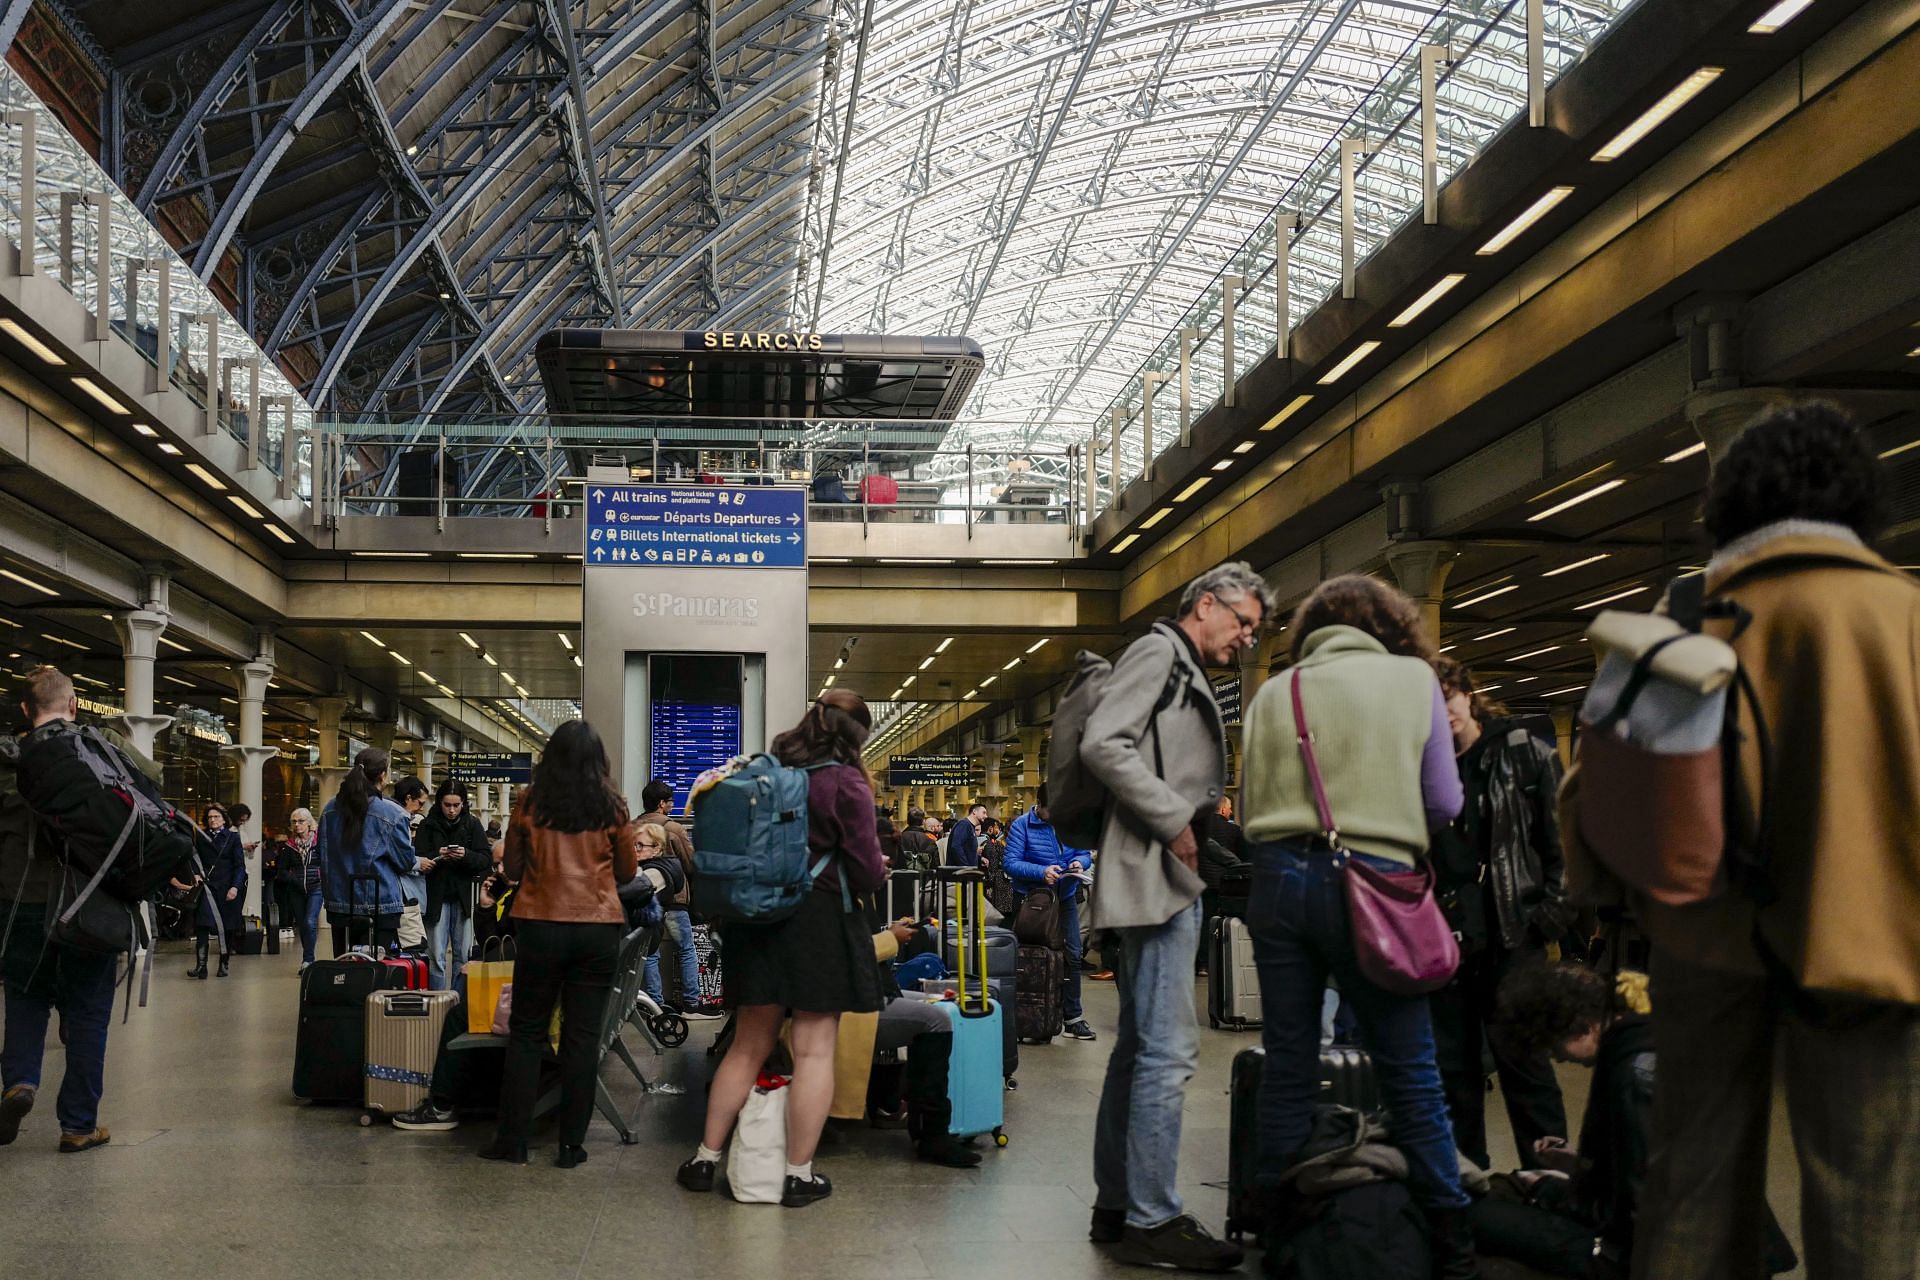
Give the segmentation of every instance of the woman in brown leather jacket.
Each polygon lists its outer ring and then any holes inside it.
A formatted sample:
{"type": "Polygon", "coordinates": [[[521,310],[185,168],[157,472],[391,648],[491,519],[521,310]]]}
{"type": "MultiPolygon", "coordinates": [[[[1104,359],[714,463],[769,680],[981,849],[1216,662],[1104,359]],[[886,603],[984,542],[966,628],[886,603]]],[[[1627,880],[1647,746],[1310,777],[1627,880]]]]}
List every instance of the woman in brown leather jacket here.
{"type": "Polygon", "coordinates": [[[544,1044],[556,1003],[562,1007],[558,1167],[570,1168],[586,1160],[583,1142],[593,1109],[600,1028],[612,983],[626,916],[616,891],[639,871],[634,831],[624,801],[612,784],[608,759],[599,736],[585,721],[571,721],[557,729],[533,775],[532,784],[514,809],[505,838],[504,873],[519,884],[514,903],[516,950],[510,1034],[495,1141],[478,1153],[484,1158],[526,1164],[528,1134],[544,1044]]]}

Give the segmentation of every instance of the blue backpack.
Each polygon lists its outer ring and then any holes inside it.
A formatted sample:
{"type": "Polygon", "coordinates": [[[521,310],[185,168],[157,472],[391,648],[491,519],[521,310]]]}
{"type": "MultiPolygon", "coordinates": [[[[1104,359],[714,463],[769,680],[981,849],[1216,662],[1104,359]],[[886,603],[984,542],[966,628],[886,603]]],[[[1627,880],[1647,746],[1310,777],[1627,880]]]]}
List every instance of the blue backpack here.
{"type": "Polygon", "coordinates": [[[796,912],[832,854],[808,861],[808,773],[821,766],[789,767],[767,754],[757,754],[745,765],[695,797],[690,902],[694,910],[710,920],[772,924],[796,912]]]}

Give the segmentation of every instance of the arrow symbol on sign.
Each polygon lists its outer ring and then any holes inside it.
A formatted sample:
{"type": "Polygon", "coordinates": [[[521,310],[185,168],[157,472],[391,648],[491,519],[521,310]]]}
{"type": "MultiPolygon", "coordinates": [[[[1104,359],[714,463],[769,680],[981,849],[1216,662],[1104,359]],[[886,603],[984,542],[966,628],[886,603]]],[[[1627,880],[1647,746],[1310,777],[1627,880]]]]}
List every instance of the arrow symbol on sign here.
{"type": "Polygon", "coordinates": [[[798,525],[802,520],[802,516],[795,514],[788,517],[788,523],[798,525]]]}
{"type": "Polygon", "coordinates": [[[597,500],[603,500],[605,495],[604,489],[596,488],[593,492],[593,497],[597,500]]]}
{"type": "Polygon", "coordinates": [[[787,536],[787,540],[791,543],[798,544],[801,540],[801,535],[795,533],[787,536]]]}
{"type": "Polygon", "coordinates": [[[595,547],[593,550],[593,556],[596,561],[601,561],[605,559],[605,547],[595,547]]]}

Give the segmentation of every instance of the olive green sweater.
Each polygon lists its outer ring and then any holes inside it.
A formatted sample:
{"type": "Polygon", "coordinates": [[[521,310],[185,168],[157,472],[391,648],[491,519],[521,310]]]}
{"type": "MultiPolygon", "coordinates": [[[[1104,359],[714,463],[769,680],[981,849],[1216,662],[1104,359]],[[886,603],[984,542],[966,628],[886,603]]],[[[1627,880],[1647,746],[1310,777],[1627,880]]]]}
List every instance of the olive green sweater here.
{"type": "MultiPolygon", "coordinates": [[[[1307,636],[1300,664],[1302,698],[1336,827],[1351,849],[1411,865],[1428,846],[1429,832],[1459,814],[1462,795],[1441,693],[1432,669],[1420,659],[1389,654],[1376,638],[1356,628],[1336,624],[1307,636]]],[[[1249,838],[1263,843],[1322,830],[1297,737],[1290,690],[1294,668],[1268,680],[1245,711],[1242,801],[1244,830],[1249,838]]]]}

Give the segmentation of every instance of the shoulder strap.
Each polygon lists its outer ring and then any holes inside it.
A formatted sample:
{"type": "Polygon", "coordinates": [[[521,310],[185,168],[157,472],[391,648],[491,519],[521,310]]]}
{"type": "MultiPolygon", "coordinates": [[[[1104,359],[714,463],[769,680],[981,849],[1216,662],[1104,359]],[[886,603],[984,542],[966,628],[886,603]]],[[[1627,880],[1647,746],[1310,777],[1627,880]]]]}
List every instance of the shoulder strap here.
{"type": "Polygon", "coordinates": [[[1297,739],[1314,796],[1317,814],[1324,834],[1330,844],[1338,848],[1340,841],[1337,825],[1333,816],[1313,743],[1313,736],[1308,724],[1301,691],[1301,671],[1296,666],[1290,674],[1290,692],[1297,739]]]}
{"type": "Polygon", "coordinates": [[[1697,571],[1677,577],[1670,585],[1667,594],[1667,614],[1688,631],[1698,632],[1701,628],[1705,614],[1706,575],[1704,571],[1697,571]]]}

